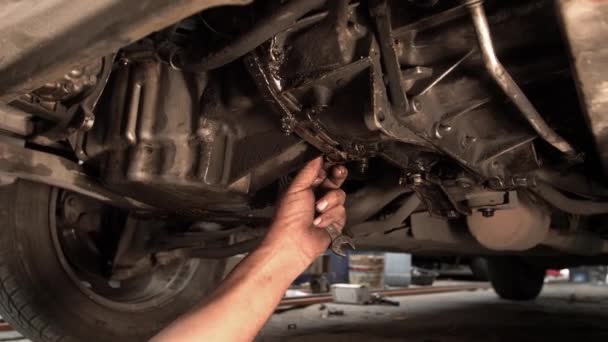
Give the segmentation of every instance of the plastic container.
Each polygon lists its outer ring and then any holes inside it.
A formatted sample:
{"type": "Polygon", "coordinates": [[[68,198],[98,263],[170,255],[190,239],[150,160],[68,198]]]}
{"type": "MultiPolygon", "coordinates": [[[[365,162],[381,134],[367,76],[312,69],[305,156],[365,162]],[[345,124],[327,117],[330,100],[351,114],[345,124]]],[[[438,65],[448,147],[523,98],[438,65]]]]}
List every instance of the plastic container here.
{"type": "Polygon", "coordinates": [[[384,264],[384,285],[394,287],[408,287],[411,283],[411,255],[403,253],[385,253],[384,256],[385,259],[384,264]]]}

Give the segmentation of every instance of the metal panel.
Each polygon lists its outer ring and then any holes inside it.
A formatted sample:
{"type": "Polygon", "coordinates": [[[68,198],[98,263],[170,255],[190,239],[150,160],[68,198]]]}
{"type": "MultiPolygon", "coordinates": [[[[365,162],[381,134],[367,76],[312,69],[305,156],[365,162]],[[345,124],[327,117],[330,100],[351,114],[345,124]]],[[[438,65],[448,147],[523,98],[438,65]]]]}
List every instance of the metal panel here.
{"type": "Polygon", "coordinates": [[[116,51],[120,48],[184,18],[210,7],[222,5],[244,5],[252,0],[142,0],[136,1],[114,0],[77,1],[65,0],[17,0],[3,4],[0,10],[0,40],[2,47],[2,58],[0,58],[0,100],[7,102],[22,93],[30,91],[48,82],[59,78],[72,68],[84,62],[116,51]]]}
{"type": "Polygon", "coordinates": [[[577,87],[579,91],[582,106],[589,126],[595,139],[597,149],[606,174],[608,174],[608,30],[608,1],[572,0],[560,0],[557,7],[563,26],[563,30],[569,44],[577,87]]]}

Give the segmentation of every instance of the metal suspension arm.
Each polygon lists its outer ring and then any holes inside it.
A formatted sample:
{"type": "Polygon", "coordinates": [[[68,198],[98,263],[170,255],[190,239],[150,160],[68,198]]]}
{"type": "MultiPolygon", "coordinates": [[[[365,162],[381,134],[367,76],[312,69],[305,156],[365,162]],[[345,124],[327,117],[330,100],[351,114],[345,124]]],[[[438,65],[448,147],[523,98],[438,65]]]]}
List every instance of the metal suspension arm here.
{"type": "Polygon", "coordinates": [[[483,59],[485,67],[495,81],[504,92],[523,115],[540,137],[553,146],[570,157],[575,157],[576,153],[572,146],[549,126],[542,117],[498,59],[495,52],[487,19],[483,6],[483,2],[479,0],[466,1],[466,3],[471,15],[479,41],[479,46],[483,59]]]}

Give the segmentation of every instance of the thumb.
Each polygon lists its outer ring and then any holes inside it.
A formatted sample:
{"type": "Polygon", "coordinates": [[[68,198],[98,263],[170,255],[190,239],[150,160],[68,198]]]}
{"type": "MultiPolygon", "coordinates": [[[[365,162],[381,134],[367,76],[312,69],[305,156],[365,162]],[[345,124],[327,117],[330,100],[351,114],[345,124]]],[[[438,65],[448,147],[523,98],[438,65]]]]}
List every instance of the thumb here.
{"type": "Polygon", "coordinates": [[[313,183],[318,179],[322,171],[323,161],[322,156],[312,160],[306,164],[304,168],[300,171],[290,186],[287,192],[292,193],[301,191],[309,189],[313,187],[313,183]]]}

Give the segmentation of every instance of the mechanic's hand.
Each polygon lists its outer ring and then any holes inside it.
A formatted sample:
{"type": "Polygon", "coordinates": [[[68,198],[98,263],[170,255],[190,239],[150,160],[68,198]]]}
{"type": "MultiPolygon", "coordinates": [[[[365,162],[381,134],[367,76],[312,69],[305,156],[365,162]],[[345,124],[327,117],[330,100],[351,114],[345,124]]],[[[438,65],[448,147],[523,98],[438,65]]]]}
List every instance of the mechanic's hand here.
{"type": "Polygon", "coordinates": [[[295,257],[302,261],[304,269],[317,257],[327,249],[331,241],[329,235],[324,228],[332,224],[341,231],[344,226],[346,219],[344,203],[346,194],[340,188],[347,176],[347,169],[343,166],[334,166],[326,172],[323,168],[323,158],[317,158],[306,165],[295,178],[278,205],[274,221],[267,235],[264,243],[273,245],[282,250],[293,252],[295,257]],[[314,197],[316,193],[319,198],[314,197]]]}

